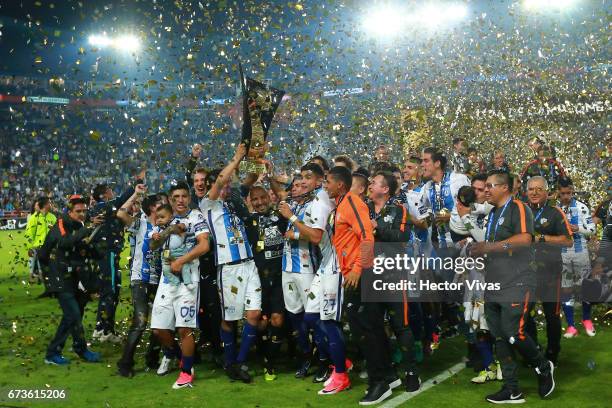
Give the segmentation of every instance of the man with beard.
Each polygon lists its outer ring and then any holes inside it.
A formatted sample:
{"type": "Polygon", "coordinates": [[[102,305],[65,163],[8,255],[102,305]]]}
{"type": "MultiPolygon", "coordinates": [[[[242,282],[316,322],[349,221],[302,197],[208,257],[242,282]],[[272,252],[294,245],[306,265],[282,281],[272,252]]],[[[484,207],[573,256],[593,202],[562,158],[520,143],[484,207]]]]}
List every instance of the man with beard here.
{"type": "MultiPolygon", "coordinates": [[[[573,244],[571,227],[561,208],[549,205],[548,186],[546,179],[540,176],[534,176],[528,181],[527,190],[529,204],[534,215],[534,221],[535,237],[534,241],[537,278],[537,293],[529,308],[533,309],[538,298],[542,301],[546,323],[547,340],[546,357],[556,365],[560,349],[561,329],[560,308],[561,276],[563,265],[561,251],[563,247],[569,247],[573,244]]],[[[532,315],[530,312],[526,326],[527,331],[537,344],[537,329],[532,315]]]]}
{"type": "Polygon", "coordinates": [[[262,320],[259,326],[260,331],[265,331],[265,360],[264,377],[266,381],[272,381],[276,379],[275,367],[274,363],[279,354],[283,336],[284,308],[282,286],[282,258],[284,243],[284,233],[287,228],[287,220],[279,216],[277,212],[272,209],[269,192],[262,186],[256,185],[250,188],[249,197],[254,211],[246,221],[247,236],[250,243],[261,282],[262,294],[262,320]]]}

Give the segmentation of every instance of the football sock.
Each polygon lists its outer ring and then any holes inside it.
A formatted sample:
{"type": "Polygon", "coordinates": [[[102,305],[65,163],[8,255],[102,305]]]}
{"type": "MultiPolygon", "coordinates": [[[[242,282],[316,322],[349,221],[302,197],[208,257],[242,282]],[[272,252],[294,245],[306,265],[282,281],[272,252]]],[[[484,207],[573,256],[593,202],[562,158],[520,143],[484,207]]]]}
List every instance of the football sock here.
{"type": "Polygon", "coordinates": [[[293,330],[297,333],[295,338],[299,348],[300,348],[301,352],[305,354],[310,352],[309,342],[306,333],[306,328],[303,319],[304,313],[295,314],[288,312],[287,314],[292,325],[293,330]]]}
{"type": "Polygon", "coordinates": [[[334,365],[336,373],[343,373],[346,371],[345,362],[346,355],[345,354],[345,346],[342,333],[338,323],[333,320],[327,320],[321,322],[325,328],[325,334],[327,335],[329,351],[333,365],[334,365]]]}
{"type": "MultiPolygon", "coordinates": [[[[572,302],[570,301],[571,302],[566,302],[562,304],[563,311],[565,315],[568,325],[569,326],[575,326],[574,317],[574,307],[572,302]]],[[[583,310],[583,316],[584,314],[584,308],[583,310]]]]}
{"type": "Polygon", "coordinates": [[[325,360],[329,359],[329,352],[328,345],[325,340],[326,333],[324,327],[320,324],[320,320],[319,313],[304,313],[304,321],[307,328],[313,330],[313,339],[315,344],[316,344],[320,360],[325,360]]]}
{"type": "Polygon", "coordinates": [[[221,339],[223,343],[224,358],[226,367],[228,367],[235,362],[235,342],[234,335],[233,331],[226,331],[222,329],[220,331],[221,339]]]}
{"type": "Polygon", "coordinates": [[[247,360],[249,350],[256,338],[257,332],[257,327],[245,322],[243,328],[240,347],[237,359],[236,359],[238,363],[242,363],[247,360]]]}
{"type": "Polygon", "coordinates": [[[591,314],[592,304],[588,302],[582,302],[582,319],[585,320],[590,320],[591,318],[591,314]]]}
{"type": "Polygon", "coordinates": [[[479,338],[476,344],[479,353],[482,359],[483,367],[488,368],[494,360],[493,355],[492,345],[489,340],[490,339],[486,338],[479,338]]]}
{"type": "Polygon", "coordinates": [[[193,356],[183,356],[181,362],[182,360],[182,371],[186,373],[191,375],[191,370],[193,366],[193,360],[194,360],[193,356]]]}

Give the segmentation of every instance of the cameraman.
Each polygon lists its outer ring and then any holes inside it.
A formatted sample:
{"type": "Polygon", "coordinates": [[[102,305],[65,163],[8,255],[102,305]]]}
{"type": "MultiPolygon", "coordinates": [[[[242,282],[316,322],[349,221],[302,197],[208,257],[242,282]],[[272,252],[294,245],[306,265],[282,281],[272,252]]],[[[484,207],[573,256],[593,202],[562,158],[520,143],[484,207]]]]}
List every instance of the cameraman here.
{"type": "MultiPolygon", "coordinates": [[[[101,214],[104,220],[99,231],[96,235],[94,241],[98,251],[103,255],[99,262],[99,278],[100,296],[93,339],[103,342],[108,341],[114,343],[121,343],[121,338],[114,333],[115,315],[116,308],[118,304],[121,281],[121,276],[119,266],[119,258],[124,245],[124,224],[116,215],[116,211],[136,192],[132,186],[120,196],[115,198],[113,191],[108,184],[99,184],[94,189],[92,193],[95,202],[90,211],[90,217],[96,217],[101,214]]],[[[139,175],[135,184],[143,184],[144,170],[139,175]]]]}
{"type": "MultiPolygon", "coordinates": [[[[84,222],[87,209],[87,201],[79,195],[70,197],[67,214],[63,214],[49,232],[42,247],[39,251],[39,258],[44,271],[44,280],[47,292],[56,295],[63,312],[63,316],[56,333],[46,352],[45,363],[53,365],[67,365],[70,361],[62,356],[62,350],[69,335],[73,336],[73,350],[84,360],[90,362],[100,362],[100,353],[93,352],[87,348],[82,321],[84,308],[92,293],[96,291],[95,259],[99,257],[95,247],[91,245],[88,238],[93,231],[92,227],[84,227],[84,222]]],[[[99,216],[92,220],[94,225],[100,225],[103,217],[99,216]]]]}

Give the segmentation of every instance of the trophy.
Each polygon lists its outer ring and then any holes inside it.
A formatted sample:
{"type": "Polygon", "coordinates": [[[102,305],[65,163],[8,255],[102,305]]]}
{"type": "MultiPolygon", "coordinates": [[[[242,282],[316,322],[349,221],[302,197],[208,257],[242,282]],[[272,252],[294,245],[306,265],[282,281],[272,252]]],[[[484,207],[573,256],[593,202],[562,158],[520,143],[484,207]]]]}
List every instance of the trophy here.
{"type": "Polygon", "coordinates": [[[285,92],[268,86],[251,78],[244,77],[242,66],[239,64],[243,107],[242,141],[248,149],[247,158],[240,163],[240,172],[261,174],[265,172],[266,168],[263,160],[266,150],[266,140],[271,124],[272,120],[285,92]]]}
{"type": "MultiPolygon", "coordinates": [[[[437,211],[435,212],[434,217],[443,216],[448,216],[450,212],[444,205],[444,201],[441,192],[441,187],[440,183],[435,183],[434,186],[435,190],[436,208],[437,211]]],[[[444,226],[445,225],[441,224],[437,226],[440,230],[444,230],[444,226]]]]}

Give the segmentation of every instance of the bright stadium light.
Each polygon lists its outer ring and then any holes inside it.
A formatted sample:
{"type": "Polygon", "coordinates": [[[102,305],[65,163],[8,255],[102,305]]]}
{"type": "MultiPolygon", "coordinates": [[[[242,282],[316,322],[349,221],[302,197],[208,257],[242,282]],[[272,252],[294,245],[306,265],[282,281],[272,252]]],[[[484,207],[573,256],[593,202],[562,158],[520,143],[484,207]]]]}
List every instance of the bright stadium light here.
{"type": "Polygon", "coordinates": [[[116,48],[130,52],[136,52],[140,47],[140,43],[139,39],[135,36],[131,35],[125,35],[116,39],[115,44],[115,48],[116,48]]]}
{"type": "Polygon", "coordinates": [[[105,33],[101,35],[91,35],[88,40],[90,45],[97,47],[106,47],[112,45],[112,39],[111,39],[105,35],[107,34],[105,33]]]}
{"type": "Polygon", "coordinates": [[[91,35],[88,39],[89,44],[94,47],[101,48],[111,47],[120,51],[133,52],[140,50],[140,40],[135,35],[127,34],[112,38],[108,37],[106,33],[103,33],[99,35],[91,35]]]}
{"type": "Polygon", "coordinates": [[[467,18],[468,10],[465,4],[450,2],[441,2],[439,3],[429,3],[420,8],[410,12],[406,9],[400,6],[383,5],[376,6],[366,13],[363,20],[363,25],[366,32],[371,35],[381,38],[391,38],[399,35],[409,29],[428,28],[432,29],[452,23],[467,18]]]}
{"type": "Polygon", "coordinates": [[[405,18],[403,18],[401,10],[397,9],[397,10],[389,6],[384,6],[386,7],[371,10],[365,17],[364,24],[366,31],[373,35],[380,37],[392,37],[400,33],[405,26],[405,18]]]}
{"type": "Polygon", "coordinates": [[[524,0],[523,3],[524,7],[530,10],[535,10],[560,9],[558,10],[570,8],[575,2],[575,0],[524,0]]]}

